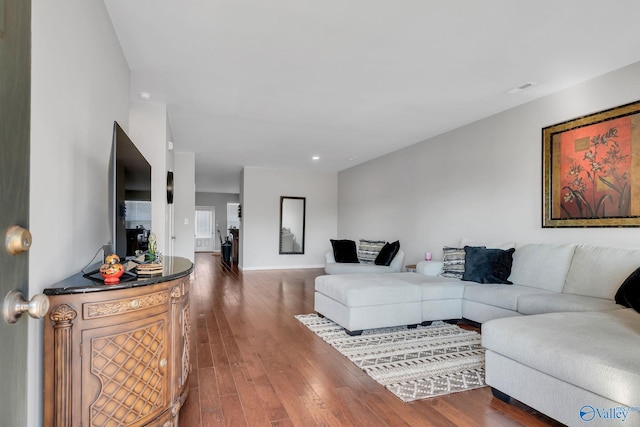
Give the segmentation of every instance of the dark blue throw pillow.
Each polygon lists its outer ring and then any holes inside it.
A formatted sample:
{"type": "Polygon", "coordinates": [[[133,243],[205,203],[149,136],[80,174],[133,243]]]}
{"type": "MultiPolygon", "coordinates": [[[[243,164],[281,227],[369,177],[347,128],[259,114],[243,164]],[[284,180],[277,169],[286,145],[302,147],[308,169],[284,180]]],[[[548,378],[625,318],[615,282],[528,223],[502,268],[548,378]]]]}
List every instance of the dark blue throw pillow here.
{"type": "Polygon", "coordinates": [[[346,239],[338,240],[330,239],[332,245],[335,261],[338,263],[359,263],[357,255],[356,245],[355,241],[346,239]]]}
{"type": "Polygon", "coordinates": [[[513,283],[507,280],[511,273],[512,262],[515,249],[513,248],[507,250],[465,246],[465,269],[462,280],[483,283],[512,284],[513,283]]]}
{"type": "Polygon", "coordinates": [[[615,302],[640,312],[640,268],[638,268],[628,276],[618,290],[615,296],[615,302]]]}
{"type": "Polygon", "coordinates": [[[399,241],[396,241],[392,243],[387,242],[383,247],[379,253],[374,261],[375,265],[380,265],[389,266],[392,261],[398,252],[400,247],[399,241]]]}

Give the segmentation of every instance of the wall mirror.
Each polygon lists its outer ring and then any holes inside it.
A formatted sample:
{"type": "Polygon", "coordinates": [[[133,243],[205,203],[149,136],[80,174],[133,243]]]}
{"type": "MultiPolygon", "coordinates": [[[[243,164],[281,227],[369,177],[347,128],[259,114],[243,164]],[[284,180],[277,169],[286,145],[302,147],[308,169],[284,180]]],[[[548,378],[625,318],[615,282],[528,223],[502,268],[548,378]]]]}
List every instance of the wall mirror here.
{"type": "Polygon", "coordinates": [[[306,198],[302,197],[288,197],[282,196],[280,199],[280,225],[279,254],[304,254],[305,234],[305,216],[306,198]]]}

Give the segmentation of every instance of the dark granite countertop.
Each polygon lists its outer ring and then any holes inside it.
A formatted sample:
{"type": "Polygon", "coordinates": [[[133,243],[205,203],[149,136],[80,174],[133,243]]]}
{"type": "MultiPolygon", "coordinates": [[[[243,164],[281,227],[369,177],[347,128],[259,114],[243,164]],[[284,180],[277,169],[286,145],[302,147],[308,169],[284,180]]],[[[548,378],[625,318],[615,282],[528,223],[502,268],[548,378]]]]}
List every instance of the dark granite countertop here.
{"type": "Polygon", "coordinates": [[[162,274],[144,277],[137,277],[135,274],[135,269],[124,274],[121,278],[120,283],[111,285],[105,285],[99,272],[95,271],[90,274],[79,273],[64,279],[43,290],[44,295],[59,295],[85,293],[106,291],[144,286],[168,281],[180,278],[189,275],[193,270],[193,264],[190,260],[180,257],[164,257],[162,262],[163,266],[163,270],[162,274]]]}

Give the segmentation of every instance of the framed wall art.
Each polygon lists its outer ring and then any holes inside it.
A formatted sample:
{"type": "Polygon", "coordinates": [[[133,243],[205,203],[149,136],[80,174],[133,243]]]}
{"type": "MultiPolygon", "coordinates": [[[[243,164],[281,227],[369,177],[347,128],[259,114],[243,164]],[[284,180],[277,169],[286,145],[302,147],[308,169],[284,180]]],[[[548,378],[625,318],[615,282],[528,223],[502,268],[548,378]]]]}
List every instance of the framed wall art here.
{"type": "Polygon", "coordinates": [[[640,227],[640,101],[546,127],[542,130],[543,152],[543,227],[640,227]]]}

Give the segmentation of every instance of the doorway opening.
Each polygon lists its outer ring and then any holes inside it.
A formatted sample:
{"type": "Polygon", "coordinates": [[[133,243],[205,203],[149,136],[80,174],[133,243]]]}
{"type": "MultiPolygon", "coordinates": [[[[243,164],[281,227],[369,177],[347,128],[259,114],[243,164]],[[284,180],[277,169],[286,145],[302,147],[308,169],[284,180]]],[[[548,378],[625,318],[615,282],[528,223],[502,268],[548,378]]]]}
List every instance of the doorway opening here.
{"type": "Polygon", "coordinates": [[[194,252],[214,252],[214,247],[213,225],[215,222],[215,207],[211,206],[197,206],[195,212],[195,245],[194,252]]]}

